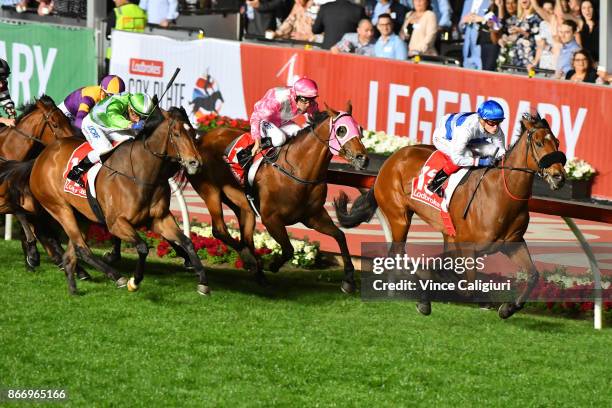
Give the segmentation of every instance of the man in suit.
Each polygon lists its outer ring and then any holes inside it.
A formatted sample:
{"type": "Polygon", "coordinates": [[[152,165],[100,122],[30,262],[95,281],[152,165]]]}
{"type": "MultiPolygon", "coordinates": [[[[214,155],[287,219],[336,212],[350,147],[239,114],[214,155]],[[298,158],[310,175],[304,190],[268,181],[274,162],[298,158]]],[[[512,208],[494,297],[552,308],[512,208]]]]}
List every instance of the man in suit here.
{"type": "Polygon", "coordinates": [[[336,1],[324,4],[320,8],[312,28],[312,33],[317,34],[324,33],[324,40],[322,45],[324,49],[329,49],[339,41],[345,33],[356,31],[359,21],[365,17],[365,11],[363,7],[347,0],[336,0],[336,1]]]}
{"type": "Polygon", "coordinates": [[[464,4],[462,15],[459,25],[459,29],[463,32],[464,39],[463,50],[463,67],[482,70],[481,48],[478,42],[479,28],[478,17],[484,17],[490,5],[490,0],[466,0],[464,4]]]}
{"type": "MultiPolygon", "coordinates": [[[[367,0],[366,3],[368,9],[372,11],[370,18],[373,24],[377,27],[379,15],[388,14],[391,16],[393,23],[393,33],[398,34],[404,22],[406,13],[408,13],[409,9],[395,0],[367,0]]],[[[377,31],[376,35],[377,37],[381,34],[377,31]]]]}
{"type": "Polygon", "coordinates": [[[281,13],[285,6],[284,0],[247,0],[246,2],[247,6],[252,8],[253,12],[251,20],[248,16],[249,14],[247,11],[247,33],[253,35],[264,36],[266,31],[269,30],[275,31],[276,27],[276,17],[281,13]]]}

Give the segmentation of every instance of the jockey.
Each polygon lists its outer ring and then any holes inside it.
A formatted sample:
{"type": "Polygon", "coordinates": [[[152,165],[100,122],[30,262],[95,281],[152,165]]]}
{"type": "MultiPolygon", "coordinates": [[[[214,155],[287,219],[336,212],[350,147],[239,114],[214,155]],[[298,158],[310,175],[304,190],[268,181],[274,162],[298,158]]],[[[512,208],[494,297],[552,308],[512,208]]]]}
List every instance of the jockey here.
{"type": "Polygon", "coordinates": [[[120,77],[113,75],[108,75],[103,78],[99,85],[84,87],[79,88],[68,95],[58,107],[73,122],[74,126],[80,129],[83,120],[94,106],[96,104],[110,95],[119,94],[125,92],[125,86],[124,82],[120,77]]]}
{"type": "Polygon", "coordinates": [[[497,101],[487,100],[479,106],[477,112],[459,113],[445,115],[434,132],[433,139],[434,146],[446,156],[446,164],[442,167],[426,187],[443,198],[444,192],[441,186],[451,175],[462,167],[481,166],[490,166],[495,159],[505,154],[505,136],[499,125],[505,119],[503,109],[497,101]]]}
{"type": "Polygon", "coordinates": [[[278,87],[268,90],[262,99],[255,103],[253,112],[250,119],[251,129],[251,136],[255,142],[251,152],[253,156],[259,152],[261,147],[280,146],[289,138],[295,135],[300,127],[292,121],[298,116],[304,114],[311,115],[318,112],[318,106],[315,99],[318,95],[318,85],[312,80],[304,77],[297,80],[292,87],[278,87]]]}
{"type": "Polygon", "coordinates": [[[8,78],[11,72],[8,64],[5,60],[0,58],[0,105],[4,110],[8,117],[8,118],[0,117],[0,123],[10,127],[15,125],[16,110],[15,112],[15,105],[11,98],[8,88],[8,78]]]}
{"type": "Polygon", "coordinates": [[[96,163],[100,161],[100,156],[110,151],[114,148],[113,142],[121,142],[134,138],[134,134],[144,129],[145,122],[144,118],[148,117],[154,109],[154,104],[148,95],[141,93],[125,93],[120,95],[114,95],[98,103],[85,118],[82,123],[82,132],[93,149],[78,165],[72,168],[66,177],[80,184],[80,177],[96,163]]]}

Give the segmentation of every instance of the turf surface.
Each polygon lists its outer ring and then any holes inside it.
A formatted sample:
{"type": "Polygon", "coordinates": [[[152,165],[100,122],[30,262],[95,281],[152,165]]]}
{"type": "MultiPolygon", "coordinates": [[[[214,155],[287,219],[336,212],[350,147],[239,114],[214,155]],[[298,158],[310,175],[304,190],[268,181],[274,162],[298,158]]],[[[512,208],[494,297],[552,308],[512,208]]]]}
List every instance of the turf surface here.
{"type": "MultiPolygon", "coordinates": [[[[79,296],[69,296],[63,274],[45,260],[36,274],[24,272],[18,242],[0,243],[0,262],[3,266],[0,293],[0,388],[64,388],[69,396],[69,406],[181,406],[391,406],[610,406],[612,383],[612,330],[593,331],[591,321],[519,314],[505,322],[494,313],[467,306],[435,304],[431,317],[418,316],[411,302],[362,302],[358,296],[346,296],[339,291],[340,271],[281,272],[270,277],[273,290],[259,289],[245,271],[215,270],[210,273],[211,297],[205,298],[196,293],[196,277],[177,265],[153,260],[138,293],[114,288],[113,284],[93,270],[94,282],[78,282],[79,296]]],[[[120,269],[127,275],[135,265],[133,258],[122,261],[120,269]]]]}

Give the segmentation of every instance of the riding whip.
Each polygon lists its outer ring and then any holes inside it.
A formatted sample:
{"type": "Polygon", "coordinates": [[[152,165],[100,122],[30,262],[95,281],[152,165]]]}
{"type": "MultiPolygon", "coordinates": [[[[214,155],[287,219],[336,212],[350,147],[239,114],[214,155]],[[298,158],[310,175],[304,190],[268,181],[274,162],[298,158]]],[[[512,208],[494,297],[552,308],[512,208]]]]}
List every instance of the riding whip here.
{"type": "Polygon", "coordinates": [[[151,112],[145,119],[145,124],[152,115],[154,111],[158,108],[161,101],[167,92],[171,87],[177,76],[180,71],[180,69],[178,66],[175,71],[167,85],[165,90],[164,91],[153,108],[151,112]]]}
{"type": "MultiPolygon", "coordinates": [[[[466,206],[463,213],[463,219],[466,219],[467,213],[470,206],[475,196],[476,192],[484,177],[491,167],[487,167],[482,174],[471,197],[466,206]]],[[[496,157],[499,150],[499,146],[495,151],[493,155],[494,159],[496,157]]]]}

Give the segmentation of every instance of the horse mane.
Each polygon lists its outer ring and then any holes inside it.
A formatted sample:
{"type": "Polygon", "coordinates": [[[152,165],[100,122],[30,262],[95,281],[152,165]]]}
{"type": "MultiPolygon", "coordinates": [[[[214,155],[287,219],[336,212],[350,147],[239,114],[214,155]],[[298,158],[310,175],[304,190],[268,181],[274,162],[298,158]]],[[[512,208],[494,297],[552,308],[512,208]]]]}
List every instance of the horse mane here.
{"type": "MultiPolygon", "coordinates": [[[[149,137],[155,130],[165,119],[164,115],[162,114],[160,109],[156,108],[149,117],[147,121],[143,132],[144,132],[145,137],[149,137]]],[[[187,113],[183,107],[171,107],[167,112],[169,113],[170,117],[175,119],[180,120],[192,127],[188,117],[187,113]]],[[[156,96],[152,102],[157,103],[156,96]]]]}
{"type": "MultiPolygon", "coordinates": [[[[542,117],[536,111],[535,115],[528,113],[524,113],[521,117],[531,123],[535,128],[539,128],[551,130],[548,121],[542,117]]],[[[506,156],[510,154],[511,152],[522,138],[526,131],[527,130],[525,124],[521,120],[521,125],[518,136],[515,142],[510,146],[508,148],[506,152],[506,156]]]]}
{"type": "Polygon", "coordinates": [[[312,115],[308,115],[310,116],[307,123],[307,126],[301,129],[297,132],[296,136],[288,140],[286,144],[290,144],[294,140],[298,139],[298,137],[308,133],[316,128],[320,124],[324,121],[329,118],[329,113],[326,111],[319,111],[321,112],[316,112],[312,115]]]}
{"type": "Polygon", "coordinates": [[[43,94],[39,98],[35,98],[31,101],[23,104],[16,109],[22,112],[17,118],[17,121],[20,121],[24,117],[31,113],[36,109],[36,105],[37,101],[41,102],[45,105],[50,107],[55,106],[55,102],[49,95],[43,94]]]}

